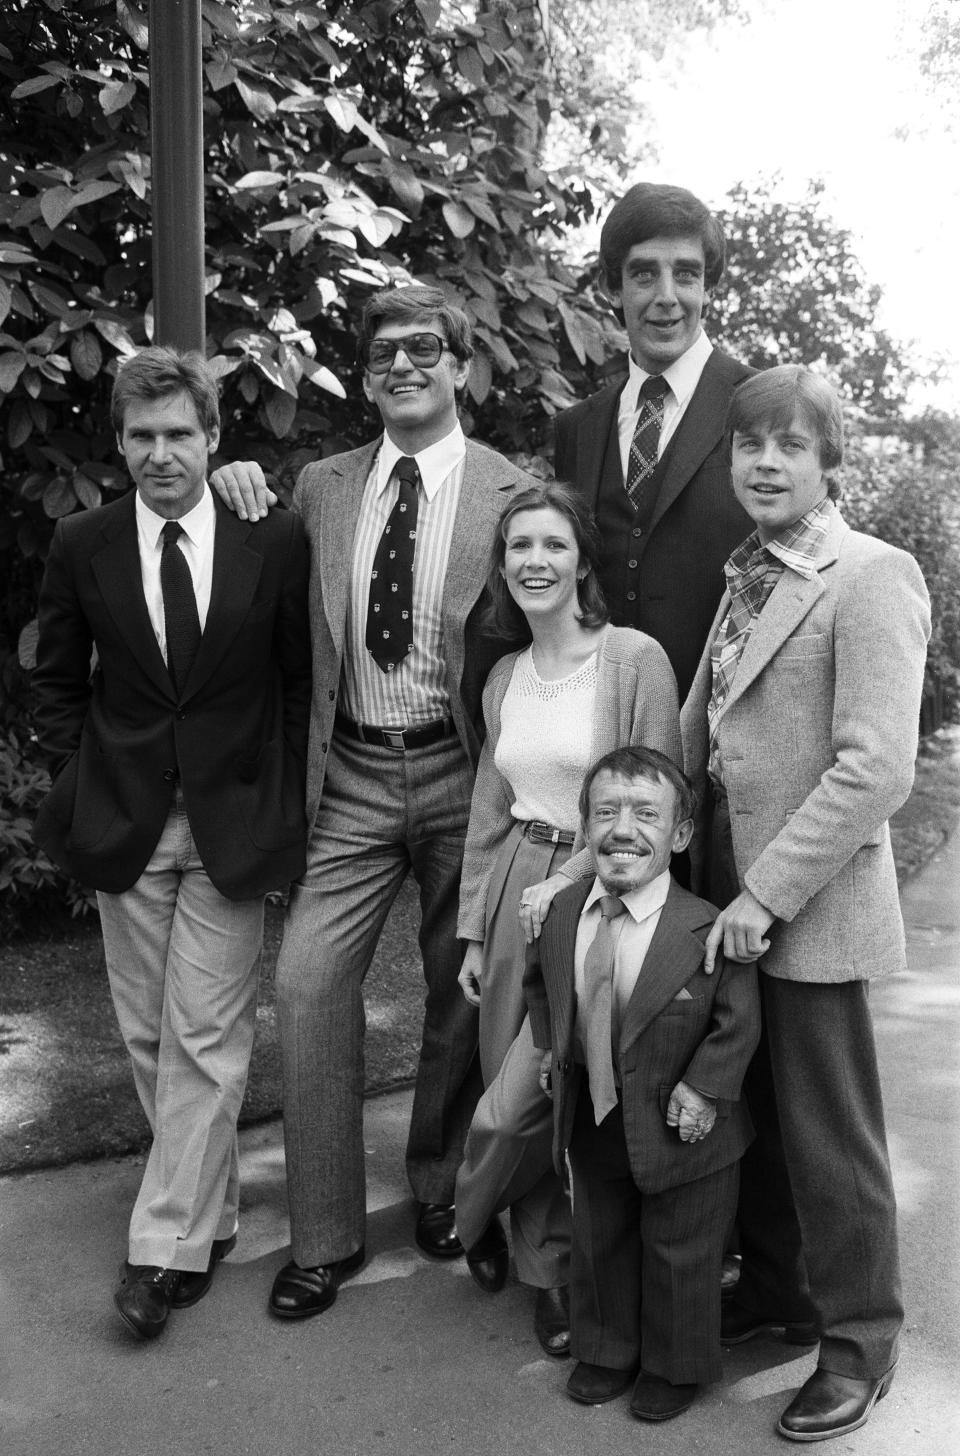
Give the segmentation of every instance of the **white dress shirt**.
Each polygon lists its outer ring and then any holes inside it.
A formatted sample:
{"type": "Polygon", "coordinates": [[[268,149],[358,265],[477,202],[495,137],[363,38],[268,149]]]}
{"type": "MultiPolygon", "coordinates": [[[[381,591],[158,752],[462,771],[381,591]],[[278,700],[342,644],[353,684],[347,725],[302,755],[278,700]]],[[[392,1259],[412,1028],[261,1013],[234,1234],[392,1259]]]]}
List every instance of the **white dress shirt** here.
{"type": "MultiPolygon", "coordinates": [[[[204,628],[211,596],[216,516],[212,495],[206,483],[199,503],[177,521],[183,532],[175,548],[181,550],[188,563],[195,593],[201,632],[204,628]]],[[[136,515],[139,553],[144,594],[150,619],[163,657],[167,661],[166,637],[162,591],[160,580],[160,563],[163,547],[162,531],[168,518],[160,516],[147,506],[138,492],[136,498],[136,515]]]]}
{"type": "MultiPolygon", "coordinates": [[[[658,459],[662,456],[685,413],[713,347],[701,328],[695,341],[681,357],[660,373],[669,387],[664,396],[664,417],[658,444],[658,459]]],[[[629,359],[629,376],[620,397],[618,419],[618,433],[624,481],[627,477],[630,447],[637,424],[640,403],[639,392],[642,385],[651,375],[636,364],[631,355],[629,359]]]]}

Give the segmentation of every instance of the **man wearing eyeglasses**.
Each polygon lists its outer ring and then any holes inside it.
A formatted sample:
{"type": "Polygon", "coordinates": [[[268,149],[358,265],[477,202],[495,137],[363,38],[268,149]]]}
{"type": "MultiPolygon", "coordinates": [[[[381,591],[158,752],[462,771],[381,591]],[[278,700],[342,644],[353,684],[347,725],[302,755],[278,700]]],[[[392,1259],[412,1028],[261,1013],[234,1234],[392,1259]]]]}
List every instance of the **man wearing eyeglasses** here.
{"type": "MultiPolygon", "coordinates": [[[[530,480],[496,453],[462,436],[455,397],[467,380],[472,352],[468,319],[435,288],[410,287],[378,291],[363,308],[359,339],[364,391],[383,421],[383,436],[360,449],[306,466],[295,489],[294,507],[303,518],[311,549],[310,604],[314,676],[307,791],[308,869],[292,893],[276,978],[284,1076],[284,1113],[292,1260],[275,1276],[270,1311],[279,1318],[306,1318],[330,1308],[340,1283],[364,1260],[365,1204],[363,1129],[363,983],[390,906],[411,868],[420,888],[420,942],[427,993],[406,1164],[418,1209],[415,1239],[423,1251],[441,1258],[463,1253],[454,1229],[453,1189],[466,1133],[481,1087],[476,1060],[476,1013],[460,994],[456,914],[462,851],[480,739],[482,686],[503,645],[475,631],[496,520],[509,494],[530,480]]],[[[217,471],[211,482],[245,516],[242,466],[217,471]]]]}

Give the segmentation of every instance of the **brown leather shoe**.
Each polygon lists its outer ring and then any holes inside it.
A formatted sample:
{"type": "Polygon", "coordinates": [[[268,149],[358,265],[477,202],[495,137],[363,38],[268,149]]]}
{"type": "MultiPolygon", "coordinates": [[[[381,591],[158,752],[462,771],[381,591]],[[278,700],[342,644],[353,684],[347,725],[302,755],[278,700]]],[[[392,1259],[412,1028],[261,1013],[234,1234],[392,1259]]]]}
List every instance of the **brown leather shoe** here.
{"type": "Polygon", "coordinates": [[[553,1358],[567,1358],[570,1353],[570,1321],[568,1287],[562,1286],[555,1288],[542,1288],[537,1291],[534,1325],[535,1334],[544,1353],[553,1358]]]}
{"type": "Polygon", "coordinates": [[[355,1253],[342,1260],[306,1269],[290,1261],[276,1274],[268,1304],[271,1315],[285,1319],[304,1319],[326,1311],[335,1301],[340,1283],[361,1267],[365,1258],[365,1248],[363,1244],[355,1253]]]}
{"type": "Polygon", "coordinates": [[[880,1379],[860,1379],[841,1375],[819,1368],[810,1376],[781,1416],[777,1426],[778,1433],[789,1440],[811,1442],[828,1439],[852,1432],[866,1423],[875,1404],[886,1395],[892,1383],[895,1367],[893,1365],[880,1379]]]}
{"type": "Polygon", "coordinates": [[[493,1294],[503,1289],[509,1270],[509,1255],[507,1241],[499,1220],[495,1215],[476,1244],[466,1250],[466,1259],[469,1270],[474,1280],[486,1293],[493,1294]]]}
{"type": "Polygon", "coordinates": [[[181,1271],[177,1289],[171,1301],[172,1307],[177,1309],[190,1307],[204,1297],[212,1285],[216,1264],[232,1251],[236,1244],[236,1233],[227,1239],[213,1241],[207,1268],[201,1271],[181,1271]]]}
{"type": "Polygon", "coordinates": [[[630,1411],[635,1417],[651,1421],[662,1421],[675,1417],[690,1407],[699,1391],[698,1384],[674,1384],[659,1376],[641,1370],[636,1379],[630,1403],[630,1411]]]}
{"type": "Polygon", "coordinates": [[[583,1404],[598,1405],[608,1402],[626,1391],[634,1379],[635,1367],[625,1370],[590,1364],[582,1361],[576,1364],[567,1382],[566,1389],[572,1399],[583,1404]]]}
{"type": "Polygon", "coordinates": [[[157,1266],[136,1266],[125,1260],[120,1269],[120,1283],[114,1295],[114,1302],[121,1317],[129,1329],[142,1338],[148,1339],[157,1337],[165,1327],[174,1296],[181,1276],[178,1271],[157,1266]]]}
{"type": "Polygon", "coordinates": [[[438,1258],[457,1258],[465,1252],[455,1229],[455,1208],[453,1204],[419,1203],[415,1232],[415,1239],[419,1248],[428,1255],[438,1258]]]}

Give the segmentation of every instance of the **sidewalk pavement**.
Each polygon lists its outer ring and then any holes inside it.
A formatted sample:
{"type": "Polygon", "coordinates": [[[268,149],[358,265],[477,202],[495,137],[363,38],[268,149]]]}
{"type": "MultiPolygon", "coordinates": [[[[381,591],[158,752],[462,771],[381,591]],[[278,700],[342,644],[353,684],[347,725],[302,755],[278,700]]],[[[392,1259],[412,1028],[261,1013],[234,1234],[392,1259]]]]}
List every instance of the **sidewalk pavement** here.
{"type": "MultiPolygon", "coordinates": [[[[403,1174],[403,1151],[411,1094],[406,1091],[373,1099],[367,1106],[369,1263],[341,1291],[334,1309],[308,1322],[280,1323],[267,1317],[266,1298],[274,1271],[285,1261],[287,1239],[281,1133],[277,1122],[242,1135],[244,1190],[239,1243],[199,1306],[172,1314],[164,1336],[147,1345],[128,1335],[113,1312],[112,1293],[143,1160],[110,1161],[0,1178],[0,1447],[7,1456],[275,1456],[441,1456],[505,1456],[519,1448],[543,1456],[728,1452],[751,1456],[791,1449],[773,1432],[777,1415],[813,1367],[814,1355],[765,1337],[726,1352],[726,1378],[678,1419],[658,1426],[631,1420],[625,1399],[599,1408],[576,1407],[563,1393],[570,1364],[543,1358],[532,1334],[532,1294],[513,1282],[496,1298],[483,1295],[461,1261],[439,1264],[419,1255],[412,1243],[413,1208],[403,1174]]],[[[960,1246],[957,1216],[960,1191],[960,838],[960,833],[904,891],[910,970],[875,987],[873,999],[888,1110],[890,1144],[900,1206],[907,1321],[897,1381],[866,1427],[826,1448],[837,1456],[941,1456],[960,1447],[960,1246]]]]}

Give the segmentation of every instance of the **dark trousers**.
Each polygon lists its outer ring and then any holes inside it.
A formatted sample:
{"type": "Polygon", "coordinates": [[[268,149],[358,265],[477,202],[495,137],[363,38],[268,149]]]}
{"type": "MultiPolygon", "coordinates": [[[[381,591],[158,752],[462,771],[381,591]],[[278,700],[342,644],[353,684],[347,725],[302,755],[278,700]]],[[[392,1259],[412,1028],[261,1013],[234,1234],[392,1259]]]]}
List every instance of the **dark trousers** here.
{"type": "Polygon", "coordinates": [[[657,1193],[640,1193],[630,1168],[620,1104],[596,1127],[586,1076],[577,1104],[569,1152],[573,1178],[573,1242],[570,1285],[572,1352],[576,1359],[617,1369],[641,1367],[674,1383],[706,1383],[720,1378],[720,1271],[725,1238],[737,1200],[737,1163],[710,1175],[657,1193]]]}

